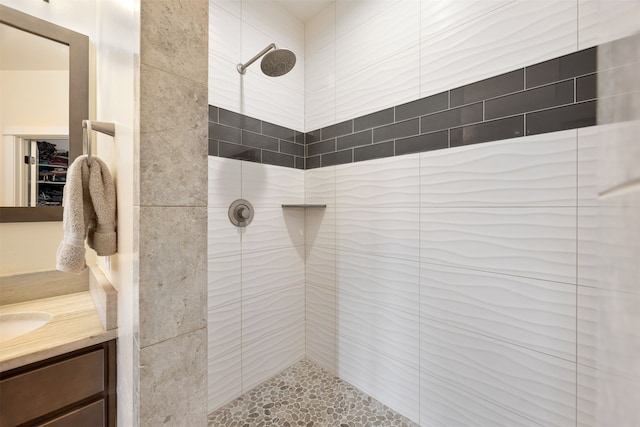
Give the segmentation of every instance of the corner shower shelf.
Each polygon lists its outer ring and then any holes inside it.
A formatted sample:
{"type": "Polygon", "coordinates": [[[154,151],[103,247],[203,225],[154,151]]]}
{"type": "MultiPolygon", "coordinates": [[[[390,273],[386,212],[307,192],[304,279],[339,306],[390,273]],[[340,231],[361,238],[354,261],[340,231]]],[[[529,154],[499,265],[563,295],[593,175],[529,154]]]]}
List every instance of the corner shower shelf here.
{"type": "Polygon", "coordinates": [[[326,208],[326,204],[282,204],[282,208],[326,208]]]}

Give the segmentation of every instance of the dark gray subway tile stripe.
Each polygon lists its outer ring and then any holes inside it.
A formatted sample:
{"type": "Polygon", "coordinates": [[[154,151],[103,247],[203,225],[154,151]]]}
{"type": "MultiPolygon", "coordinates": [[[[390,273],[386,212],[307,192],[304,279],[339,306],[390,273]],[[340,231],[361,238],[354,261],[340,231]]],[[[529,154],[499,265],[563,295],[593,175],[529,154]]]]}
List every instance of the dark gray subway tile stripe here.
{"type": "Polygon", "coordinates": [[[322,128],[320,131],[320,139],[324,140],[327,139],[352,133],[353,131],[353,120],[349,120],[344,122],[339,123],[326,127],[322,128]]]}
{"type": "Polygon", "coordinates": [[[595,74],[584,76],[576,79],[576,101],[582,101],[594,99],[597,97],[597,78],[595,74]]]}
{"type": "Polygon", "coordinates": [[[234,143],[241,144],[242,141],[241,136],[241,131],[240,129],[222,125],[216,123],[210,122],[209,125],[209,139],[219,140],[234,143]]]}
{"type": "Polygon", "coordinates": [[[218,141],[216,140],[209,139],[208,142],[208,155],[213,156],[218,156],[218,141]]]}
{"type": "Polygon", "coordinates": [[[546,61],[541,63],[526,67],[526,87],[529,88],[592,73],[596,72],[597,62],[597,49],[593,47],[546,61]]]}
{"type": "MultiPolygon", "coordinates": [[[[305,133],[209,105],[209,154],[302,169],[307,169],[479,143],[594,125],[596,121],[596,106],[597,90],[596,57],[602,47],[587,49],[413,101],[371,113],[305,133]]],[[[618,54],[610,49],[606,55],[618,54]]]]}
{"type": "Polygon", "coordinates": [[[483,120],[483,106],[481,102],[474,104],[452,109],[422,117],[420,125],[421,127],[421,133],[427,133],[473,123],[480,122],[483,120]]]}
{"type": "Polygon", "coordinates": [[[363,116],[354,119],[354,132],[355,132],[380,126],[392,123],[394,122],[394,107],[393,107],[363,116]]]}
{"type": "Polygon", "coordinates": [[[338,151],[331,153],[321,155],[320,165],[321,167],[337,165],[341,164],[350,163],[353,161],[353,150],[349,149],[349,150],[338,151]]]}
{"type": "Polygon", "coordinates": [[[532,135],[579,128],[596,125],[596,101],[588,101],[586,102],[530,113],[526,115],[527,131],[527,135],[532,135]]]}
{"type": "Polygon", "coordinates": [[[233,127],[258,133],[262,133],[262,123],[260,120],[244,115],[220,108],[219,111],[219,123],[225,125],[233,127]]]}
{"type": "Polygon", "coordinates": [[[395,109],[395,117],[396,121],[400,121],[440,111],[445,110],[449,107],[449,91],[433,95],[410,102],[396,106],[395,109]]]}
{"type": "Polygon", "coordinates": [[[306,147],[307,151],[307,156],[313,156],[330,152],[336,152],[336,138],[326,140],[307,145],[306,147]]]}
{"type": "Polygon", "coordinates": [[[305,146],[303,145],[283,140],[280,140],[279,152],[287,154],[291,154],[297,156],[305,156],[305,146]]]}
{"type": "Polygon", "coordinates": [[[454,147],[486,142],[501,140],[523,136],[524,132],[524,115],[520,115],[507,118],[490,121],[472,125],[450,129],[450,147],[454,147]]]}
{"type": "Polygon", "coordinates": [[[455,107],[484,100],[487,99],[519,91],[524,89],[524,69],[521,69],[503,74],[457,88],[450,91],[450,107],[455,107]]]}
{"type": "Polygon", "coordinates": [[[274,151],[278,151],[278,141],[276,138],[243,130],[242,133],[242,145],[250,146],[252,147],[270,150],[274,151]]]}
{"type": "Polygon", "coordinates": [[[532,111],[573,103],[574,101],[574,80],[568,80],[563,82],[539,87],[521,92],[492,99],[485,101],[485,119],[488,120],[532,111]]]}
{"type": "Polygon", "coordinates": [[[354,149],[353,160],[354,162],[363,161],[394,156],[394,141],[390,141],[357,148],[354,149]]]}
{"type": "Polygon", "coordinates": [[[292,168],[295,166],[295,160],[294,156],[271,151],[263,150],[262,153],[262,163],[267,164],[292,168]]]}
{"type": "Polygon", "coordinates": [[[305,133],[304,140],[305,144],[308,144],[320,141],[321,140],[320,135],[320,129],[317,130],[305,133]]]}
{"type": "Polygon", "coordinates": [[[219,156],[227,158],[256,162],[260,163],[262,159],[261,154],[261,150],[254,148],[244,146],[240,145],[227,143],[220,141],[219,144],[219,156]]]}
{"type": "Polygon", "coordinates": [[[295,136],[295,132],[293,129],[289,129],[282,126],[262,121],[262,133],[276,138],[285,140],[290,141],[294,141],[295,136]]]}
{"type": "Polygon", "coordinates": [[[359,132],[337,138],[337,150],[341,150],[358,146],[366,145],[372,143],[372,130],[368,130],[359,132]]]}
{"type": "Polygon", "coordinates": [[[218,114],[219,108],[211,105],[209,105],[208,114],[208,121],[211,122],[218,122],[218,114]]]}
{"type": "Polygon", "coordinates": [[[373,142],[375,143],[419,134],[419,119],[417,118],[412,119],[390,125],[380,127],[373,130],[373,142]]]}
{"type": "Polygon", "coordinates": [[[449,132],[446,130],[427,134],[422,134],[417,136],[399,139],[395,141],[395,155],[399,155],[415,153],[448,148],[449,144],[449,132]]]}
{"type": "Polygon", "coordinates": [[[320,156],[318,155],[319,156],[307,157],[305,159],[305,169],[310,169],[319,168],[320,166],[320,156]]]}

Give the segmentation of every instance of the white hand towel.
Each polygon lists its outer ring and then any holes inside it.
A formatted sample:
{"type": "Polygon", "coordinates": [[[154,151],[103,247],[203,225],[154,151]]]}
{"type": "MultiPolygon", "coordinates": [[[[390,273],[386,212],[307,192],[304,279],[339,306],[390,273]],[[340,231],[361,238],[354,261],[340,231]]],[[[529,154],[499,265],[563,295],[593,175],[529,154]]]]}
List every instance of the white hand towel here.
{"type": "Polygon", "coordinates": [[[64,193],[64,201],[63,222],[64,236],[57,252],[56,269],[64,272],[80,273],[86,268],[84,239],[88,238],[89,246],[95,249],[99,256],[113,255],[116,251],[115,214],[116,210],[115,189],[113,180],[106,164],[99,158],[92,156],[91,166],[87,165],[87,155],[78,157],[69,168],[64,193]]]}

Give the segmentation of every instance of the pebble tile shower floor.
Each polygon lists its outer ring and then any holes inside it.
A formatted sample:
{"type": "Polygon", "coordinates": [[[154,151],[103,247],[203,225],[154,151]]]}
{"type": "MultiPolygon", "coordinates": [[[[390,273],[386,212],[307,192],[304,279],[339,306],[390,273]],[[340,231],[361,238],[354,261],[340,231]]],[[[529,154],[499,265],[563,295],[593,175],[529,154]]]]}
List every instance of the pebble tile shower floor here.
{"type": "Polygon", "coordinates": [[[299,426],[310,427],[364,427],[381,426],[417,427],[417,425],[366,394],[321,368],[309,360],[305,359],[290,367],[281,373],[210,414],[208,418],[208,427],[261,427],[272,426],[295,427],[299,426]]]}

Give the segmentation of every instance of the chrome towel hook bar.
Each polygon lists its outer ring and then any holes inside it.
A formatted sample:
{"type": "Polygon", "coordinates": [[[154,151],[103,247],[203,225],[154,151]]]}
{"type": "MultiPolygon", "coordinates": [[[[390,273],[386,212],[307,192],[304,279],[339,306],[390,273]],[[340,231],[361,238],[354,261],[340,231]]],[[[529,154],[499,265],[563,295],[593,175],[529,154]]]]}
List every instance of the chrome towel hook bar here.
{"type": "Polygon", "coordinates": [[[89,166],[91,163],[91,136],[92,130],[98,132],[114,137],[115,135],[115,123],[111,122],[102,122],[87,120],[82,120],[83,136],[83,144],[88,157],[87,158],[87,162],[89,166]]]}

